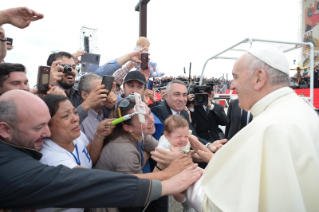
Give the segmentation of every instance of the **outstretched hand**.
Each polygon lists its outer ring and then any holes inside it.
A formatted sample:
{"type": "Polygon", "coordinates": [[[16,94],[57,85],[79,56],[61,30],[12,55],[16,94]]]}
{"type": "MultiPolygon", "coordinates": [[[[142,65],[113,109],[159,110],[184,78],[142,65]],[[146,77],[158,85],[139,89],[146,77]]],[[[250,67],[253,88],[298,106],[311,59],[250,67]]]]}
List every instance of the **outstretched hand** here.
{"type": "Polygon", "coordinates": [[[168,151],[158,147],[155,148],[156,151],[151,151],[151,158],[159,163],[160,163],[167,166],[168,165],[177,157],[181,154],[179,149],[172,146],[170,146],[170,150],[172,151],[168,151]]]}
{"type": "Polygon", "coordinates": [[[183,171],[177,175],[167,180],[162,181],[162,196],[167,195],[173,195],[178,194],[186,190],[187,188],[201,177],[203,173],[203,169],[197,169],[198,165],[197,164],[193,164],[183,171]]]}
{"type": "Polygon", "coordinates": [[[32,22],[43,18],[44,16],[43,14],[35,12],[35,11],[30,9],[26,7],[16,7],[18,8],[13,8],[2,11],[3,15],[3,17],[0,17],[0,25],[7,23],[12,24],[12,25],[22,29],[28,27],[30,24],[32,22]]]}
{"type": "MultiPolygon", "coordinates": [[[[198,154],[193,156],[199,156],[203,161],[208,163],[214,155],[209,149],[198,140],[198,138],[192,135],[188,137],[191,144],[192,149],[198,154]]],[[[197,158],[197,162],[198,160],[200,158],[197,158]]]]}

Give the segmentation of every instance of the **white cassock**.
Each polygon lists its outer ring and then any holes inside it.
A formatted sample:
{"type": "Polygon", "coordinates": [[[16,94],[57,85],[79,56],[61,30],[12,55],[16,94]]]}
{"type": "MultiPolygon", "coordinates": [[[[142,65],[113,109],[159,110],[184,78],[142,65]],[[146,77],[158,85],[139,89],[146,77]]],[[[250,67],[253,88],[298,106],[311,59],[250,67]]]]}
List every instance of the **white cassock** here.
{"type": "Polygon", "coordinates": [[[281,212],[288,212],[319,211],[319,117],[312,108],[299,97],[295,93],[292,89],[285,87],[271,93],[259,101],[250,109],[254,118],[252,122],[239,132],[222,148],[215,154],[207,166],[201,179],[187,190],[186,194],[189,201],[197,211],[250,212],[258,211],[281,212]]]}

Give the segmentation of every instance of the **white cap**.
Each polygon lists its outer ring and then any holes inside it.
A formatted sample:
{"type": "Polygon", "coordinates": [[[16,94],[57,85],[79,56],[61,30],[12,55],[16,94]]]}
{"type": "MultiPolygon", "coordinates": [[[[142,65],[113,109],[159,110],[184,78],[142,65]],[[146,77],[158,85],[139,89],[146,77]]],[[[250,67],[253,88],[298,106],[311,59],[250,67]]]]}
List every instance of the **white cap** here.
{"type": "Polygon", "coordinates": [[[260,47],[253,47],[247,51],[259,59],[264,62],[268,65],[276,69],[289,75],[289,63],[287,58],[283,52],[277,48],[273,46],[264,46],[260,47]]]}

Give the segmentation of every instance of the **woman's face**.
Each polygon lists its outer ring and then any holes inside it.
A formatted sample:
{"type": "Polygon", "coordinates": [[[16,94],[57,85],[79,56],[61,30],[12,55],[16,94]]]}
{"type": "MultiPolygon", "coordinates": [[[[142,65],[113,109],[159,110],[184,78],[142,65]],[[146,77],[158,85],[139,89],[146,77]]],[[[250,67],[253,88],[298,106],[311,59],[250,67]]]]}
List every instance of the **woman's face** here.
{"type": "MultiPolygon", "coordinates": [[[[131,133],[136,135],[141,136],[143,131],[144,136],[145,135],[151,135],[155,133],[154,117],[147,105],[143,103],[145,107],[146,111],[145,119],[145,123],[141,125],[139,122],[138,115],[133,116],[131,124],[132,123],[130,127],[131,133]],[[142,127],[142,130],[141,129],[142,127]]],[[[134,113],[134,109],[132,109],[128,112],[130,113],[134,113]]]]}
{"type": "Polygon", "coordinates": [[[59,108],[55,114],[51,119],[49,125],[49,126],[51,133],[51,140],[65,143],[70,142],[79,137],[80,135],[79,117],[77,112],[69,100],[64,100],[66,101],[61,101],[59,104],[59,108]]]}

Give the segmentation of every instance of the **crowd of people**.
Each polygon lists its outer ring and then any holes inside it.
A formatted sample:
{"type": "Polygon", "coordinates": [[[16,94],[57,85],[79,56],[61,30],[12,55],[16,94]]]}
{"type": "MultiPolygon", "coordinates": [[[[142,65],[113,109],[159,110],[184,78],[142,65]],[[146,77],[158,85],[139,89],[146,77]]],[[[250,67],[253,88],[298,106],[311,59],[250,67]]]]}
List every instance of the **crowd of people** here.
{"type": "MultiPolygon", "coordinates": [[[[84,212],[168,211],[169,195],[182,204],[184,211],[314,211],[319,208],[317,198],[319,194],[319,130],[319,118],[313,110],[289,88],[289,63],[284,54],[275,47],[252,48],[237,60],[232,71],[233,80],[217,79],[204,79],[196,94],[188,90],[200,80],[195,76],[191,79],[181,76],[175,78],[163,76],[165,71],[159,68],[159,64],[149,60],[147,68],[141,68],[141,54],[149,52],[150,42],[146,37],[138,38],[134,51],[125,54],[100,66],[94,73],[85,74],[76,82],[76,66],[85,52],[79,51],[73,54],[61,51],[48,55],[47,65],[50,70],[50,78],[46,94],[38,94],[38,88],[30,89],[25,67],[17,61],[13,63],[3,62],[7,52],[7,40],[2,27],[0,45],[0,157],[0,210],[22,210],[84,212]],[[235,89],[239,98],[231,102],[226,114],[223,106],[213,99],[217,89],[235,89]],[[104,76],[114,76],[113,88],[107,89],[101,81],[104,76]],[[219,125],[226,126],[225,139],[221,139],[219,125]],[[198,95],[207,97],[207,103],[198,104],[198,95]]],[[[34,21],[42,19],[43,15],[25,7],[20,7],[0,11],[0,25],[9,24],[23,29],[34,21]]]]}

